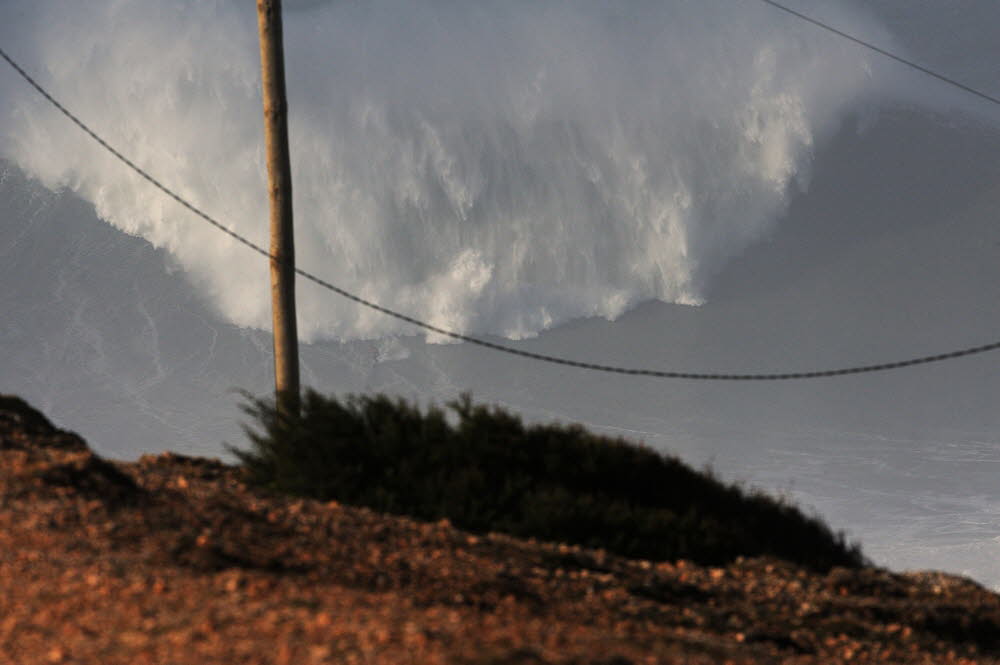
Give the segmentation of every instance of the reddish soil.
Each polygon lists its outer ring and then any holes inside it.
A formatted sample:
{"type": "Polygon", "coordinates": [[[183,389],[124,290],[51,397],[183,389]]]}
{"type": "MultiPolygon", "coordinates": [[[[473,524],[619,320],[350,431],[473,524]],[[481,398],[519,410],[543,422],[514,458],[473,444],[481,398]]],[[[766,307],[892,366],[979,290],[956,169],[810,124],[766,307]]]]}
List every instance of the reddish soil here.
{"type": "Polygon", "coordinates": [[[596,551],[494,535],[474,536],[442,523],[430,524],[341,505],[269,495],[244,484],[240,470],[215,461],[167,454],[130,463],[108,462],[93,454],[79,437],[57,429],[19,399],[0,396],[0,663],[199,664],[213,663],[530,664],[623,665],[653,663],[1000,663],[1000,598],[968,580],[939,573],[898,574],[874,568],[817,573],[775,560],[747,559],[714,569],[688,563],[628,560],[596,551]]]}

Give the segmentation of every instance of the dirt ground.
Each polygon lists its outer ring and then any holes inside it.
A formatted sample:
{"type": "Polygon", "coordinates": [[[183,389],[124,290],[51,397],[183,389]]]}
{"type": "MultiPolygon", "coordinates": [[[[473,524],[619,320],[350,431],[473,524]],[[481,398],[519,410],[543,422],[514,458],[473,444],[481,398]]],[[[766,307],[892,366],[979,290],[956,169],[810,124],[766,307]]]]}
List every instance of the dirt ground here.
{"type": "Polygon", "coordinates": [[[714,569],[689,563],[630,560],[576,547],[461,532],[446,523],[424,523],[347,506],[270,495],[243,484],[240,470],[215,461],[166,454],[130,463],[108,462],[93,454],[79,437],[60,430],[17,398],[0,397],[0,664],[68,663],[201,665],[210,663],[309,664],[313,663],[514,665],[519,664],[635,665],[649,663],[1000,663],[1000,598],[968,580],[940,573],[898,574],[876,568],[815,573],[777,560],[747,559],[714,569]]]}

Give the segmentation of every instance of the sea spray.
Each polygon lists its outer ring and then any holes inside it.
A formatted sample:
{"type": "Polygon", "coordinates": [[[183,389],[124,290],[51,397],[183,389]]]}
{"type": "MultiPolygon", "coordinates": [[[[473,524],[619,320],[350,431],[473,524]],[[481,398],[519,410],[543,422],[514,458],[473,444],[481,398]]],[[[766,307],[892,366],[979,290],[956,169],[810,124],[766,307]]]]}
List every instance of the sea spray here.
{"type": "MultiPolygon", "coordinates": [[[[824,37],[755,2],[467,2],[380,0],[363,3],[288,1],[286,22],[298,265],[355,293],[453,330],[523,338],[575,317],[614,317],[645,299],[697,304],[712,273],[771,229],[795,187],[805,187],[813,149],[875,88],[868,54],[848,43],[824,37]]],[[[6,47],[99,133],[192,202],[256,242],[266,244],[266,217],[256,37],[252,3],[223,0],[172,3],[98,0],[81,5],[44,0],[6,2],[0,35],[6,47]]],[[[0,154],[51,187],[71,187],[115,227],[167,248],[222,316],[238,325],[269,328],[266,263],[138,179],[8,73],[0,77],[0,154]]],[[[303,283],[300,289],[300,332],[306,338],[357,339],[415,332],[396,321],[303,283]]],[[[839,25],[868,34],[879,30],[859,16],[838,12],[839,25]]]]}

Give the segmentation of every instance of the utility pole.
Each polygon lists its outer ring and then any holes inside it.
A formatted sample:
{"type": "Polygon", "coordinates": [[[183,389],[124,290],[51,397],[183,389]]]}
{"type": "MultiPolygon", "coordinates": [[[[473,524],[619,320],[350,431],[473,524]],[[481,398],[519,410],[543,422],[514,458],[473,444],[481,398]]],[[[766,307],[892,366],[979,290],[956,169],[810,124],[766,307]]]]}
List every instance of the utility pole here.
{"type": "Polygon", "coordinates": [[[276,405],[280,413],[297,415],[300,399],[297,327],[295,301],[295,276],[291,170],[289,153],[286,92],[284,68],[281,0],[257,0],[260,40],[265,141],[269,179],[270,219],[270,268],[272,300],[276,405]]]}

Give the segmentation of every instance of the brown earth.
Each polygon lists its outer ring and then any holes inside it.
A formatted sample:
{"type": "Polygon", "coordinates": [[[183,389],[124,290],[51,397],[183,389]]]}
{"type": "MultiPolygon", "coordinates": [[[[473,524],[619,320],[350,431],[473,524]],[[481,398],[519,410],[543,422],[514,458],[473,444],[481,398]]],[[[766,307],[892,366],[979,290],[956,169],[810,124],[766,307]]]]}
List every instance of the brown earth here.
{"type": "Polygon", "coordinates": [[[1000,598],[968,580],[940,573],[898,574],[874,568],[818,574],[777,560],[747,559],[714,569],[688,563],[630,560],[578,547],[464,533],[445,523],[430,524],[341,505],[269,495],[244,484],[239,470],[216,461],[166,454],[130,463],[108,462],[93,454],[79,437],[59,430],[17,398],[0,397],[0,663],[199,664],[216,663],[555,664],[620,665],[654,663],[1000,663],[1000,598]]]}

